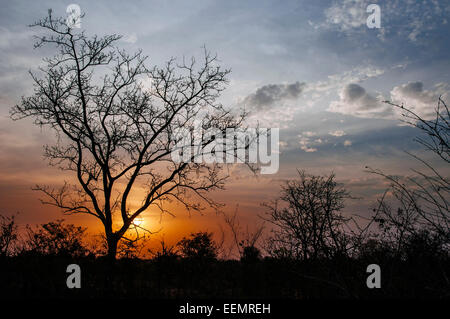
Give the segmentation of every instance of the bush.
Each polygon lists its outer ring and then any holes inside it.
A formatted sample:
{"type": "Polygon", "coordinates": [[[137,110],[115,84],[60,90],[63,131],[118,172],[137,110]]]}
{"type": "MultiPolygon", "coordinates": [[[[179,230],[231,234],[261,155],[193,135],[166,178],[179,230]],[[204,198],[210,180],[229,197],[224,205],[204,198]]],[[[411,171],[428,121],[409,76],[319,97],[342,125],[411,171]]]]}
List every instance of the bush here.
{"type": "Polygon", "coordinates": [[[11,255],[15,247],[18,238],[17,233],[17,226],[15,222],[15,216],[8,217],[0,216],[0,256],[4,257],[11,255]]]}
{"type": "Polygon", "coordinates": [[[259,249],[257,247],[253,246],[247,246],[243,248],[243,252],[241,257],[241,261],[244,262],[250,263],[259,261],[261,258],[261,253],[259,249]]]}
{"type": "Polygon", "coordinates": [[[34,229],[27,225],[27,238],[25,242],[24,251],[26,253],[32,253],[40,255],[63,256],[78,257],[85,256],[88,252],[83,243],[85,236],[86,228],[79,227],[72,224],[64,224],[62,219],[44,224],[34,229]]]}
{"type": "Polygon", "coordinates": [[[212,233],[202,232],[196,233],[191,233],[189,238],[184,237],[177,245],[180,249],[182,256],[187,258],[206,259],[216,259],[218,249],[216,245],[212,239],[212,233]]]}

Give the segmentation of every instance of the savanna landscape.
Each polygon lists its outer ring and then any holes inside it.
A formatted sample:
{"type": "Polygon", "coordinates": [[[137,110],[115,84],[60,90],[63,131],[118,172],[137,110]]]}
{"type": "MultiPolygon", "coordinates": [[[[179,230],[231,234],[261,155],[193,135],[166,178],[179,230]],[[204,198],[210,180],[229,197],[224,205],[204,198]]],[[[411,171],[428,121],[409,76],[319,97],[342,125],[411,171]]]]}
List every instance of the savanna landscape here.
{"type": "Polygon", "coordinates": [[[220,300],[318,300],[450,299],[450,189],[449,66],[448,48],[450,4],[444,1],[419,2],[350,0],[317,2],[299,1],[229,1],[167,2],[155,1],[124,4],[117,1],[69,4],[45,1],[33,3],[34,10],[25,10],[25,1],[2,3],[0,30],[0,113],[0,283],[2,299],[75,300],[83,299],[220,300]]]}

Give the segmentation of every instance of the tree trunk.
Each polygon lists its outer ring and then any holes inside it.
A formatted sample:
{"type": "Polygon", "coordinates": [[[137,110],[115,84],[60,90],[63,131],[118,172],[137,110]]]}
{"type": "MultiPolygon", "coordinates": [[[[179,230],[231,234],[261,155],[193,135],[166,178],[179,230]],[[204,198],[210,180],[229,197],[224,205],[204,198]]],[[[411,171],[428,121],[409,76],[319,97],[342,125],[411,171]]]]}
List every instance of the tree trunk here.
{"type": "Polygon", "coordinates": [[[116,258],[117,252],[118,241],[114,235],[109,235],[111,236],[107,236],[107,240],[108,248],[107,255],[108,259],[112,260],[113,262],[116,258]]]}

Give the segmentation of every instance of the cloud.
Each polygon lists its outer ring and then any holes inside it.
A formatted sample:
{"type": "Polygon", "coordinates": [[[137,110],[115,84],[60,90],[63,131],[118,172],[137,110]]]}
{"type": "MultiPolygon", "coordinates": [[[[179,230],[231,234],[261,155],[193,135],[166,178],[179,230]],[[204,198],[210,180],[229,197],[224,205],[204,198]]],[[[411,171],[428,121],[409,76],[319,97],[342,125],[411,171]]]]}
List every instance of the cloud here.
{"type": "Polygon", "coordinates": [[[450,7],[448,4],[444,4],[439,1],[434,1],[425,2],[421,1],[413,2],[415,1],[408,2],[408,6],[404,6],[403,10],[398,10],[399,0],[393,2],[392,4],[387,2],[387,10],[391,9],[390,5],[394,5],[395,10],[389,11],[389,21],[393,21],[398,20],[399,14],[408,19],[405,19],[406,23],[402,24],[398,32],[399,35],[404,36],[411,42],[416,43],[427,39],[437,30],[446,24],[446,18],[450,12],[450,7]]]}
{"type": "Polygon", "coordinates": [[[434,86],[434,90],[425,90],[422,82],[409,82],[409,83],[394,87],[391,92],[391,99],[394,103],[401,104],[413,111],[420,116],[428,119],[435,114],[434,107],[438,101],[439,97],[441,94],[444,101],[448,99],[449,91],[448,85],[444,83],[439,83],[434,86]]]}
{"type": "Polygon", "coordinates": [[[316,152],[318,148],[310,147],[311,142],[309,138],[305,137],[301,137],[299,141],[300,147],[300,149],[306,152],[316,152]]]}
{"type": "Polygon", "coordinates": [[[323,93],[329,93],[332,91],[345,86],[348,84],[353,83],[362,82],[372,78],[376,78],[384,74],[385,70],[377,67],[371,66],[358,66],[342,73],[329,75],[326,80],[318,81],[307,85],[304,91],[313,93],[318,94],[318,98],[323,93]]]}
{"type": "Polygon", "coordinates": [[[314,132],[310,131],[305,131],[307,132],[303,132],[303,135],[308,137],[312,137],[318,135],[314,132]]]}
{"type": "Polygon", "coordinates": [[[9,49],[19,46],[16,44],[25,42],[31,39],[34,34],[30,29],[15,31],[13,31],[5,27],[1,26],[0,27],[0,32],[2,35],[0,38],[0,50],[9,49]]]}
{"type": "Polygon", "coordinates": [[[352,83],[345,86],[339,93],[339,101],[332,101],[327,111],[366,118],[386,118],[392,114],[392,107],[382,103],[382,96],[375,97],[366,92],[366,91],[362,86],[352,83]]]}
{"type": "Polygon", "coordinates": [[[243,104],[248,110],[253,111],[251,115],[253,122],[272,127],[276,126],[285,128],[290,127],[296,114],[302,111],[313,108],[325,99],[329,99],[330,94],[334,93],[349,84],[362,82],[370,79],[379,77],[385,73],[385,69],[371,65],[353,67],[345,72],[328,75],[326,79],[309,83],[297,81],[290,84],[271,84],[260,87],[253,93],[241,99],[239,103],[243,104]],[[301,103],[287,103],[290,101],[299,101],[300,98],[301,103]]]}
{"type": "MultiPolygon", "coordinates": [[[[0,38],[0,95],[14,99],[22,95],[26,95],[32,93],[33,89],[31,85],[32,81],[27,71],[30,69],[34,70],[38,67],[44,65],[38,52],[33,51],[32,45],[33,39],[33,32],[30,30],[25,30],[14,28],[10,29],[0,26],[0,34],[3,34],[0,38]]],[[[0,105],[0,112],[2,111],[3,105],[0,105]]]]}
{"type": "MultiPolygon", "coordinates": [[[[380,3],[381,11],[382,28],[377,31],[377,36],[380,40],[385,41],[387,35],[397,39],[401,38],[411,43],[418,44],[424,40],[426,41],[434,32],[446,25],[448,15],[450,12],[450,5],[435,0],[429,1],[416,1],[391,0],[380,3]],[[397,22],[402,20],[402,24],[397,22]],[[386,29],[382,26],[388,26],[386,29]]],[[[335,30],[340,32],[356,34],[367,35],[368,29],[366,26],[366,21],[370,13],[366,11],[368,5],[375,2],[368,0],[342,0],[334,3],[330,6],[324,9],[325,21],[317,23],[307,22],[316,29],[335,30]]]]}
{"type": "Polygon", "coordinates": [[[271,84],[263,86],[257,89],[255,93],[251,94],[244,99],[243,103],[247,106],[254,108],[259,111],[264,111],[269,109],[272,107],[277,106],[276,103],[281,103],[287,100],[294,100],[298,98],[302,92],[305,86],[305,83],[301,83],[297,81],[297,82],[290,84],[271,84]]]}
{"type": "Polygon", "coordinates": [[[320,138],[318,138],[312,139],[317,136],[317,133],[309,131],[307,131],[300,134],[298,135],[299,139],[300,149],[306,152],[316,152],[317,150],[318,149],[314,146],[317,146],[321,144],[325,142],[320,138]]]}
{"type": "Polygon", "coordinates": [[[340,30],[345,31],[360,27],[366,24],[367,15],[366,12],[367,3],[365,1],[357,0],[345,0],[339,3],[335,3],[324,11],[326,17],[326,21],[329,25],[333,25],[337,26],[340,30]]]}
{"type": "Polygon", "coordinates": [[[343,131],[341,130],[337,130],[333,132],[329,132],[329,134],[336,137],[340,137],[345,135],[347,134],[343,131]]]}
{"type": "MultiPolygon", "coordinates": [[[[320,136],[317,132],[306,131],[298,135],[299,139],[298,142],[300,145],[300,149],[306,152],[310,153],[318,151],[318,147],[320,146],[324,149],[328,149],[330,145],[336,146],[335,142],[337,138],[347,135],[343,130],[334,130],[336,131],[331,131],[327,134],[322,133],[320,136]],[[330,135],[334,137],[326,136],[330,135]]],[[[349,140],[345,140],[343,143],[344,146],[351,146],[353,143],[349,140]]]]}
{"type": "Polygon", "coordinates": [[[132,44],[136,43],[138,39],[137,34],[133,32],[133,33],[128,34],[122,38],[122,40],[123,42],[132,44]]]}
{"type": "MultiPolygon", "coordinates": [[[[400,111],[382,102],[384,100],[383,96],[379,95],[375,97],[368,93],[362,86],[352,83],[344,87],[339,94],[340,100],[331,102],[327,111],[366,118],[374,118],[395,119],[394,115],[399,115],[400,111]]],[[[434,86],[432,90],[425,90],[422,82],[410,82],[394,87],[390,92],[390,101],[396,104],[402,104],[407,108],[413,111],[418,115],[426,119],[432,118],[434,112],[434,108],[440,96],[446,101],[449,97],[450,88],[448,84],[444,83],[439,83],[434,86]]]]}
{"type": "Polygon", "coordinates": [[[328,75],[326,79],[317,81],[315,82],[307,83],[303,91],[303,95],[306,105],[311,108],[316,105],[329,95],[336,92],[336,90],[340,90],[349,84],[363,82],[370,79],[379,77],[385,73],[385,70],[379,67],[369,65],[367,66],[358,66],[344,72],[335,74],[328,75]]]}

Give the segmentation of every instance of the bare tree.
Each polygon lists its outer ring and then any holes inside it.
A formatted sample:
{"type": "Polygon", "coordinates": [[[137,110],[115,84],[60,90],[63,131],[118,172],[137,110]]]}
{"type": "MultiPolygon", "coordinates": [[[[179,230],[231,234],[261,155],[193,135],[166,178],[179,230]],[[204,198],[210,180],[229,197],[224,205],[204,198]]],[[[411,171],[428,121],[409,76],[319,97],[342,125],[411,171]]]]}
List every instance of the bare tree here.
{"type": "Polygon", "coordinates": [[[233,244],[230,248],[230,253],[227,255],[230,255],[234,245],[238,253],[241,259],[247,257],[251,255],[260,257],[260,250],[257,245],[259,241],[263,234],[264,224],[256,225],[254,230],[249,229],[248,225],[243,229],[240,224],[238,217],[238,204],[233,215],[228,215],[224,214],[224,219],[225,223],[229,228],[231,232],[233,244]]]}
{"type": "Polygon", "coordinates": [[[16,246],[18,238],[18,228],[17,223],[15,219],[15,215],[9,216],[11,217],[0,215],[0,257],[4,257],[9,256],[14,253],[16,246]]]}
{"type": "MultiPolygon", "coordinates": [[[[428,172],[413,169],[414,176],[401,177],[389,175],[379,170],[367,167],[369,172],[381,176],[390,182],[391,204],[387,201],[386,196],[379,200],[379,206],[374,217],[377,223],[384,229],[389,228],[389,234],[394,237],[400,247],[405,238],[425,229],[440,236],[449,243],[450,237],[450,183],[448,172],[442,173],[428,162],[418,156],[408,153],[412,157],[424,165],[428,172]]],[[[403,121],[425,133],[424,137],[418,137],[414,139],[428,150],[438,155],[447,166],[450,161],[450,151],[449,144],[450,128],[449,124],[450,118],[449,108],[440,97],[434,111],[434,116],[429,119],[422,117],[408,107],[387,101],[385,102],[399,109],[403,117],[403,121]]]]}
{"type": "Polygon", "coordinates": [[[429,150],[435,153],[448,163],[450,163],[450,115],[449,108],[440,96],[434,111],[434,115],[431,119],[427,119],[402,104],[397,104],[390,101],[384,101],[385,103],[395,107],[395,108],[400,109],[404,122],[417,128],[427,135],[428,139],[420,137],[416,137],[415,140],[424,146],[429,150]]]}
{"type": "MultiPolygon", "coordinates": [[[[197,152],[187,161],[174,161],[170,155],[181,138],[176,132],[181,128],[190,128],[197,124],[205,131],[212,127],[224,133],[227,129],[241,127],[245,114],[233,114],[216,101],[227,82],[228,70],[223,70],[217,63],[217,58],[206,51],[200,67],[194,58],[178,64],[173,57],[162,67],[148,69],[145,65],[146,58],[141,51],[130,55],[114,46],[121,36],[113,35],[88,37],[84,32],[77,32],[66,25],[62,18],[53,18],[50,11],[49,16],[31,25],[43,28],[48,34],[38,37],[35,46],[54,45],[58,50],[58,55],[45,59],[47,66],[39,69],[40,75],[30,72],[35,88],[34,95],[22,98],[22,102],[11,109],[12,119],[33,118],[36,125],[49,127],[57,133],[58,143],[45,147],[45,155],[53,165],[75,173],[77,185],[65,183],[61,190],[42,185],[35,188],[47,195],[43,203],[59,207],[67,214],[88,214],[99,219],[103,225],[108,245],[108,254],[113,260],[116,256],[118,242],[126,237],[126,232],[140,214],[153,207],[169,214],[165,203],[172,200],[181,203],[188,210],[199,210],[205,207],[202,203],[218,208],[218,204],[206,196],[209,191],[223,188],[227,176],[219,163],[209,164],[196,161],[197,152]],[[142,188],[145,193],[137,207],[130,206],[130,200],[142,188]],[[112,220],[116,212],[119,218],[112,220]]],[[[213,138],[203,139],[199,147],[206,152],[213,138]]]]}
{"type": "Polygon", "coordinates": [[[282,189],[280,198],[273,202],[264,204],[269,210],[267,220],[274,225],[273,235],[269,240],[269,249],[273,255],[306,260],[321,257],[329,257],[338,252],[345,252],[346,244],[343,226],[348,219],[344,218],[340,212],[344,205],[344,200],[350,196],[346,190],[337,184],[334,174],[325,177],[321,176],[308,175],[303,171],[298,171],[299,179],[286,181],[282,189]]]}
{"type": "Polygon", "coordinates": [[[180,257],[179,252],[176,245],[171,245],[167,244],[163,237],[160,241],[160,246],[159,250],[153,249],[148,249],[148,251],[152,257],[156,260],[175,260],[179,258],[180,257]]]}

